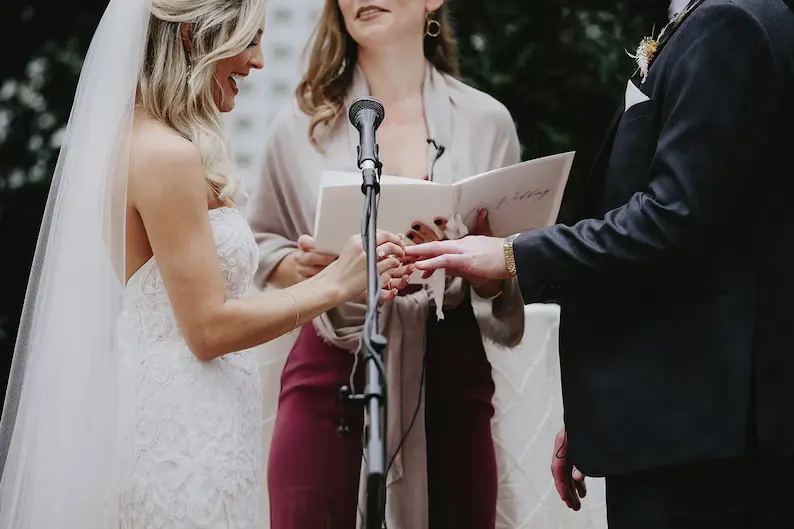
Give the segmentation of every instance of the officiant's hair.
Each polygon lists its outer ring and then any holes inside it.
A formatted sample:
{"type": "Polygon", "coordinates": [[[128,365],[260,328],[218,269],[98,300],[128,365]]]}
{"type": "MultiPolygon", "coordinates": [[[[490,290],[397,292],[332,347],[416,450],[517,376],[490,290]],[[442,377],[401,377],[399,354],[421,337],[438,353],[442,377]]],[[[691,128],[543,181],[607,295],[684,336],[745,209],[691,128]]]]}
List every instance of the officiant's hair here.
{"type": "MultiPolygon", "coordinates": [[[[344,101],[353,80],[359,47],[347,30],[337,0],[325,0],[324,7],[304,53],[308,54],[308,67],[295,91],[299,109],[310,117],[308,135],[312,144],[318,151],[323,152],[316,129],[322,125],[324,130],[330,131],[344,113],[344,101]]],[[[459,70],[456,43],[450,14],[446,2],[428,17],[435,22],[424,38],[424,56],[439,72],[459,78],[459,70]]]]}
{"type": "Polygon", "coordinates": [[[221,84],[215,77],[216,64],[220,61],[236,56],[245,50],[264,27],[266,0],[152,0],[144,57],[139,75],[137,95],[139,102],[150,115],[162,122],[196,145],[201,154],[209,184],[222,201],[233,201],[243,189],[243,179],[231,160],[223,121],[212,91],[221,84]]]}

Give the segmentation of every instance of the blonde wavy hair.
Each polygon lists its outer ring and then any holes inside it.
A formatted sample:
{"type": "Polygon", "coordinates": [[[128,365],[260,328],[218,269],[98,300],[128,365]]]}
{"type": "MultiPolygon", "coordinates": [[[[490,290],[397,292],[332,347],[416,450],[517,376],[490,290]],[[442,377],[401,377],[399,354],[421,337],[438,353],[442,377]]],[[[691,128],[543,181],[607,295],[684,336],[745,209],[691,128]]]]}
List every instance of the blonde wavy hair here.
{"type": "Polygon", "coordinates": [[[221,201],[233,201],[244,191],[242,177],[232,162],[222,118],[213,96],[213,86],[221,87],[215,76],[215,65],[221,60],[232,57],[244,51],[264,27],[266,0],[152,0],[145,55],[138,81],[138,100],[148,114],[165,124],[197,146],[202,157],[208,183],[221,201]],[[183,39],[182,25],[188,25],[189,49],[183,39]]]}
{"type": "MultiPolygon", "coordinates": [[[[309,57],[308,67],[297,87],[295,93],[299,109],[310,117],[308,134],[313,147],[322,152],[318,137],[317,128],[321,126],[326,130],[331,130],[344,112],[344,100],[351,86],[358,55],[358,46],[346,29],[343,16],[338,6],[338,0],[325,0],[324,7],[306,50],[309,57]]],[[[440,33],[436,36],[426,35],[424,39],[424,53],[427,60],[440,72],[455,77],[459,77],[459,71],[454,34],[447,6],[443,4],[437,11],[428,15],[440,24],[440,33]]]]}

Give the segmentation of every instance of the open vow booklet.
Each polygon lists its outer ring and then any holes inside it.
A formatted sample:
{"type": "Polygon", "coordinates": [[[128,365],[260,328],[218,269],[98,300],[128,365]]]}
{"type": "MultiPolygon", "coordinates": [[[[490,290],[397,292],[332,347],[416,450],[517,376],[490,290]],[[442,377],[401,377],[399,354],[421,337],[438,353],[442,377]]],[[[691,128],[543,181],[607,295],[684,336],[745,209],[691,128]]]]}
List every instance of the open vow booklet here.
{"type": "MultiPolygon", "coordinates": [[[[448,219],[458,214],[470,230],[476,227],[477,212],[483,208],[487,209],[493,236],[501,237],[550,225],[556,221],[575,152],[568,152],[540,158],[469,177],[452,184],[440,184],[417,179],[382,176],[377,223],[378,229],[405,234],[417,220],[431,227],[437,217],[448,219]]],[[[361,173],[326,171],[322,173],[321,187],[318,198],[314,235],[317,250],[324,253],[339,254],[351,235],[360,233],[365,197],[361,190],[362,178],[361,173]]]]}

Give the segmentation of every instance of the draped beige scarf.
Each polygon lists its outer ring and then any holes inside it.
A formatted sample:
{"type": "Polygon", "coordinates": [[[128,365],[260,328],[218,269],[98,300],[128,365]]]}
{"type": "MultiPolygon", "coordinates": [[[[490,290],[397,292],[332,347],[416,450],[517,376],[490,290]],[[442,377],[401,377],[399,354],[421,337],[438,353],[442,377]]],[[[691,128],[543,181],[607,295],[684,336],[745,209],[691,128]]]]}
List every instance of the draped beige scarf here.
{"type": "MultiPolygon", "coordinates": [[[[308,117],[293,103],[275,118],[266,146],[261,183],[249,204],[250,222],[260,248],[260,266],[256,280],[261,287],[280,261],[295,248],[299,235],[312,233],[321,172],[325,170],[357,171],[355,156],[359,133],[342,118],[324,139],[325,155],[312,148],[308,138],[308,117]]],[[[401,297],[383,307],[380,330],[390,341],[386,357],[388,412],[387,436],[388,460],[394,460],[387,480],[387,525],[392,529],[428,529],[428,511],[424,409],[421,380],[426,320],[433,309],[431,288],[427,287],[418,293],[401,297]],[[393,452],[403,441],[398,454],[393,452]]],[[[428,66],[423,87],[424,106],[430,138],[445,148],[444,154],[433,163],[433,155],[428,161],[428,175],[432,173],[436,182],[444,183],[519,162],[520,148],[514,124],[508,110],[493,98],[428,66]]],[[[524,328],[524,309],[522,297],[515,281],[508,281],[502,295],[492,302],[474,299],[486,305],[485,311],[478,311],[478,321],[484,336],[502,345],[515,346],[521,341],[524,328]]],[[[345,350],[357,351],[366,309],[365,304],[350,302],[314,319],[314,326],[324,340],[345,350]]],[[[465,298],[464,288],[469,288],[460,278],[447,281],[443,306],[448,309],[458,306],[465,298]]],[[[358,67],[346,103],[369,94],[368,83],[358,67]]]]}

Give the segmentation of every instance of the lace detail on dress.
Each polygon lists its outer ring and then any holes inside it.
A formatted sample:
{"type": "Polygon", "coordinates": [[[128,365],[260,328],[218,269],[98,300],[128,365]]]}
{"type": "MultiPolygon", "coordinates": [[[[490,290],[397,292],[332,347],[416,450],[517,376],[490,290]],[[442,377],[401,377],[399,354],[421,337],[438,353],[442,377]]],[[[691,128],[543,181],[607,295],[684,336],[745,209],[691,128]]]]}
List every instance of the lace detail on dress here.
{"type": "MultiPolygon", "coordinates": [[[[163,283],[163,279],[153,257],[134,273],[128,282],[125,295],[125,307],[132,337],[140,347],[169,343],[184,343],[184,338],[179,330],[163,283]]],[[[258,249],[249,226],[240,212],[236,209],[224,207],[210,210],[209,216],[224,278],[227,297],[231,299],[240,299],[252,284],[253,276],[258,266],[258,249]]]]}
{"type": "MultiPolygon", "coordinates": [[[[262,446],[260,412],[260,380],[255,360],[246,354],[231,354],[209,362],[200,362],[189,350],[179,330],[156,261],[152,258],[128,281],[121,327],[123,349],[131,384],[127,424],[122,434],[126,449],[125,478],[121,485],[121,528],[157,528],[258,529],[260,467],[262,446]]],[[[228,298],[244,297],[250,287],[258,262],[254,238],[242,214],[232,208],[219,208],[209,213],[228,298]]]]}

